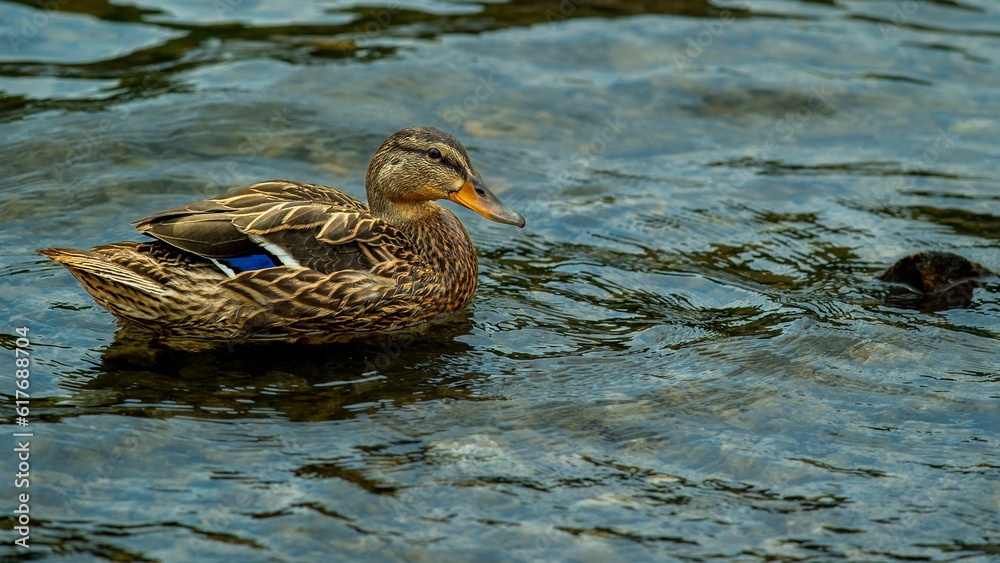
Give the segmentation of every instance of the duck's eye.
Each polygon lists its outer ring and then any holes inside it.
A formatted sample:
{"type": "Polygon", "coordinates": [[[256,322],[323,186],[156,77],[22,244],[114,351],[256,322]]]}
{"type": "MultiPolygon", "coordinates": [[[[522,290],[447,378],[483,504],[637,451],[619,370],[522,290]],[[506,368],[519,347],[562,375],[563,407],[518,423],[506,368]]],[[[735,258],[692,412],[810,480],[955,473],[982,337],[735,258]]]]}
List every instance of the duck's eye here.
{"type": "Polygon", "coordinates": [[[438,160],[442,158],[442,153],[435,147],[431,147],[427,153],[428,157],[434,160],[438,160]]]}

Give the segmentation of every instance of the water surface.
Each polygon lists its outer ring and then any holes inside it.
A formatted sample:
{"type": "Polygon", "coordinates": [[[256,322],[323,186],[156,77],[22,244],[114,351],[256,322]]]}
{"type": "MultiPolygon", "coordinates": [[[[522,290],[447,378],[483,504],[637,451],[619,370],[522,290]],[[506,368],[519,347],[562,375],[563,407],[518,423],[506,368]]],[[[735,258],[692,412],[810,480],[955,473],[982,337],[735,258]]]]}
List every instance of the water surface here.
{"type": "MultiPolygon", "coordinates": [[[[31,551],[15,549],[12,513],[4,511],[4,554],[51,560],[358,560],[865,560],[988,560],[1000,554],[999,300],[996,281],[976,291],[967,307],[931,307],[892,299],[871,278],[901,255],[923,249],[947,250],[1000,270],[1000,193],[995,178],[1000,110],[1000,10],[981,1],[376,2],[231,0],[212,2],[133,2],[0,3],[0,293],[10,318],[0,337],[7,354],[2,398],[12,406],[15,327],[29,326],[34,360],[31,379],[31,551]],[[262,179],[285,178],[334,185],[360,198],[367,159],[388,134],[412,123],[438,126],[459,136],[489,184],[528,220],[522,231],[458,210],[480,255],[480,289],[470,310],[419,335],[349,346],[239,346],[210,352],[174,351],[118,326],[64,270],[33,252],[48,245],[81,247],[133,238],[131,220],[262,179]]],[[[0,493],[12,507],[15,458],[7,453],[0,493]]]]}

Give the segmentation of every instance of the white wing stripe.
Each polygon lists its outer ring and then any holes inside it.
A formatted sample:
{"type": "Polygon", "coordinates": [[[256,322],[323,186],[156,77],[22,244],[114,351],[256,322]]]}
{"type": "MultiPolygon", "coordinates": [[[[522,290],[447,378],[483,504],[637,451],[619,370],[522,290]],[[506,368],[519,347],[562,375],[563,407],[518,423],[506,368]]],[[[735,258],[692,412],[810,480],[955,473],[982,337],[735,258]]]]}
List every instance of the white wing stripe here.
{"type": "Polygon", "coordinates": [[[219,261],[214,259],[210,259],[213,264],[214,264],[229,277],[235,277],[235,271],[219,261]]]}
{"type": "Polygon", "coordinates": [[[256,235],[250,234],[248,236],[257,244],[277,258],[283,265],[298,266],[302,265],[284,249],[256,235]]]}

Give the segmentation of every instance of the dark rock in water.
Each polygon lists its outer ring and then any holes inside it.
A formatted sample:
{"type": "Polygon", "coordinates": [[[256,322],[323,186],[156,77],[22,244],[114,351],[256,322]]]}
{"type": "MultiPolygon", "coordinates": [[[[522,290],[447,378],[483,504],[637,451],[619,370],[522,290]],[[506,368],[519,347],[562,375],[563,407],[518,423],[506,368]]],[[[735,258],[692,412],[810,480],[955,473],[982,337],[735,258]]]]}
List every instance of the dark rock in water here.
{"type": "Polygon", "coordinates": [[[995,274],[980,264],[953,253],[938,251],[923,251],[903,257],[877,277],[882,281],[906,285],[919,293],[930,294],[946,291],[958,284],[966,282],[979,282],[995,274]]]}
{"type": "Polygon", "coordinates": [[[884,282],[900,285],[924,298],[926,306],[933,309],[969,306],[974,289],[983,286],[986,279],[997,275],[985,267],[953,253],[938,251],[923,251],[901,258],[876,278],[884,282]]]}

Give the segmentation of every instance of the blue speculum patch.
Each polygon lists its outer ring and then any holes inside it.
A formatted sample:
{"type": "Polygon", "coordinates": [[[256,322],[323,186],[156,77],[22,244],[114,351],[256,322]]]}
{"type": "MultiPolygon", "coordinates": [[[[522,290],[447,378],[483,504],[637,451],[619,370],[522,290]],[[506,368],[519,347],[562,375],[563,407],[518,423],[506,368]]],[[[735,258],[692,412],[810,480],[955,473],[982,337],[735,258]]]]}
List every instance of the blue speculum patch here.
{"type": "Polygon", "coordinates": [[[252,255],[219,259],[219,261],[227,266],[237,273],[248,271],[275,267],[279,265],[276,259],[267,254],[252,254],[252,255]]]}

